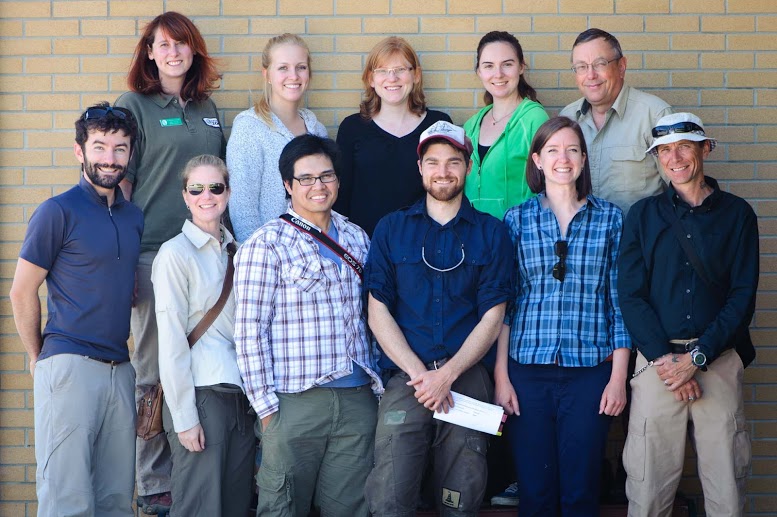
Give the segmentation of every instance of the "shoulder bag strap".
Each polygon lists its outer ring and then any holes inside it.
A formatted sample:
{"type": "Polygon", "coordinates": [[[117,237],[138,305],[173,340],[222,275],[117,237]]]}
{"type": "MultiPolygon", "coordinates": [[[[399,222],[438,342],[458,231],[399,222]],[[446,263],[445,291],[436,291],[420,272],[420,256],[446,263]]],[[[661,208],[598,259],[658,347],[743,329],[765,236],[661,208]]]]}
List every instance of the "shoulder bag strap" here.
{"type": "Polygon", "coordinates": [[[282,220],[296,227],[319,241],[335,253],[353,269],[361,280],[363,280],[363,266],[346,250],[324,233],[315,228],[289,213],[285,213],[279,216],[282,220]]]}
{"type": "Polygon", "coordinates": [[[679,243],[697,274],[714,292],[719,293],[720,289],[712,280],[708,275],[706,269],[691,243],[678,215],[670,208],[673,213],[672,228],[679,243]]]}
{"type": "Polygon", "coordinates": [[[187,338],[190,348],[197,342],[218,317],[226,303],[228,297],[231,293],[233,285],[234,263],[233,258],[237,248],[233,241],[227,244],[228,264],[220,297],[215,304],[205,315],[190,333],[187,338]]]}

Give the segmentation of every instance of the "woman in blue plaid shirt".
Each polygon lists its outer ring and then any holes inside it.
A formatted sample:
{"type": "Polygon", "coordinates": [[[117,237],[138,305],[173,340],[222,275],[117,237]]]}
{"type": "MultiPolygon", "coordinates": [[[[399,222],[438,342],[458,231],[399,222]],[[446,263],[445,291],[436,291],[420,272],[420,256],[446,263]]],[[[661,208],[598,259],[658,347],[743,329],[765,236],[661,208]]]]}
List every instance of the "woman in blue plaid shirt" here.
{"type": "Polygon", "coordinates": [[[631,343],[622,320],[617,297],[617,258],[624,216],[618,206],[591,195],[591,180],[584,137],[578,124],[559,116],[544,123],[534,137],[525,176],[532,191],[539,195],[506,212],[505,222],[513,239],[518,280],[517,296],[499,338],[495,376],[496,401],[511,415],[506,428],[517,470],[521,516],[598,516],[601,465],[611,418],[621,413],[626,403],[626,376],[631,343]]]}

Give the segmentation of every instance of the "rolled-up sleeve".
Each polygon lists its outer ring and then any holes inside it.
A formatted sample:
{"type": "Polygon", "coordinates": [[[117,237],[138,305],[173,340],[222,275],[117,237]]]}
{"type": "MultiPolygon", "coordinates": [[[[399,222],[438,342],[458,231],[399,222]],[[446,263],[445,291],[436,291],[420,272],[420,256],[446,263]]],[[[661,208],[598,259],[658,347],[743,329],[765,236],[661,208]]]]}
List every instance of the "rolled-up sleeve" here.
{"type": "Polygon", "coordinates": [[[246,395],[260,419],[278,410],[278,399],[275,391],[272,344],[269,331],[274,309],[274,300],[280,278],[280,260],[270,244],[257,240],[251,240],[239,249],[235,259],[234,291],[236,299],[235,338],[238,360],[238,366],[246,388],[246,395]]]}
{"type": "Polygon", "coordinates": [[[507,231],[507,227],[500,223],[494,227],[492,235],[490,249],[494,259],[489,261],[484,265],[480,275],[477,297],[478,318],[482,318],[485,313],[495,306],[515,298],[515,274],[513,246],[507,231]]]}
{"type": "Polygon", "coordinates": [[[383,218],[376,227],[372,239],[365,268],[364,285],[364,292],[371,294],[377,300],[387,306],[390,311],[394,309],[397,297],[396,276],[394,266],[390,259],[389,248],[390,222],[387,218],[383,218]]]}

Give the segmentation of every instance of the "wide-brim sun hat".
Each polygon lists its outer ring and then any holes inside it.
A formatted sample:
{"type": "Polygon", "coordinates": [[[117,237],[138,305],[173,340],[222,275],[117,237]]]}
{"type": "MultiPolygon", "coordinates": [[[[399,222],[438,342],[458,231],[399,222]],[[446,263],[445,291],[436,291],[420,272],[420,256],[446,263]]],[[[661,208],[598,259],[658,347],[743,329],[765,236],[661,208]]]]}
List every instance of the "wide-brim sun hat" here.
{"type": "Polygon", "coordinates": [[[710,142],[710,151],[716,147],[717,140],[706,135],[701,119],[692,113],[674,113],[663,117],[658,121],[652,131],[654,139],[651,146],[644,152],[656,155],[658,146],[672,143],[683,140],[687,140],[699,142],[705,140],[710,142]]]}

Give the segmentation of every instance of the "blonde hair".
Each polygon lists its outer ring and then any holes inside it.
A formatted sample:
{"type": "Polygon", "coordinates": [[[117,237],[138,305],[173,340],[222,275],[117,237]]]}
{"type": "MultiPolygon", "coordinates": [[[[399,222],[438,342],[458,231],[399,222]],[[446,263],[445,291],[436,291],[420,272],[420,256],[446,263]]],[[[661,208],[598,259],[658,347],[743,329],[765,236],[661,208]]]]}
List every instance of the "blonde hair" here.
{"type": "Polygon", "coordinates": [[[180,174],[180,178],[182,182],[182,189],[186,190],[187,184],[193,170],[202,166],[211,166],[217,169],[222,175],[223,181],[227,189],[229,189],[229,180],[230,176],[225,162],[217,156],[208,154],[204,154],[193,157],[189,160],[180,174]]]}
{"type": "Polygon", "coordinates": [[[403,38],[392,36],[378,42],[368,54],[362,76],[364,88],[363,100],[360,105],[360,113],[363,118],[370,119],[379,113],[381,108],[381,99],[370,84],[373,71],[381,63],[395,55],[399,55],[409,63],[414,75],[418,77],[418,82],[413,83],[408,101],[408,107],[411,112],[417,115],[422,115],[426,110],[426,103],[423,88],[423,79],[420,61],[417,54],[410,44],[403,38]]]}
{"type": "MultiPolygon", "coordinates": [[[[271,64],[271,52],[276,46],[286,44],[293,44],[306,49],[308,69],[311,69],[310,51],[306,43],[300,36],[289,33],[284,33],[270,39],[265,46],[262,53],[262,66],[263,70],[268,70],[271,64]]],[[[254,105],[254,110],[266,124],[273,128],[271,109],[270,105],[271,87],[265,79],[263,86],[263,95],[254,105]]]]}

